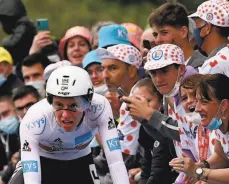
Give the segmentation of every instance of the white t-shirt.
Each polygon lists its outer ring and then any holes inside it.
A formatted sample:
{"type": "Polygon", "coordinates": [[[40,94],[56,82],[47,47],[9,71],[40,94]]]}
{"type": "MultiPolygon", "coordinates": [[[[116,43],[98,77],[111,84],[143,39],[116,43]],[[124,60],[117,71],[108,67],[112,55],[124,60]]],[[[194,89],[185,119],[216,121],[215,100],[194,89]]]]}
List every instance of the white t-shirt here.
{"type": "Polygon", "coordinates": [[[91,107],[85,112],[83,120],[79,126],[74,130],[70,132],[67,132],[57,124],[52,106],[44,99],[31,107],[22,120],[20,128],[21,148],[21,157],[23,168],[25,184],[41,184],[41,175],[40,156],[52,159],[61,160],[73,160],[85,156],[91,152],[89,144],[94,137],[98,130],[101,138],[113,181],[116,184],[125,183],[129,183],[127,172],[125,167],[120,149],[120,144],[112,113],[111,106],[106,98],[98,94],[94,94],[91,107]]]}
{"type": "Polygon", "coordinates": [[[227,46],[218,51],[216,55],[206,60],[202,66],[198,68],[200,74],[213,74],[220,73],[226,75],[228,78],[229,76],[229,49],[227,46]]]}
{"type": "Polygon", "coordinates": [[[213,130],[216,140],[218,140],[220,142],[224,152],[228,159],[229,159],[229,132],[228,132],[225,134],[224,134],[218,129],[214,131],[213,130]]]}

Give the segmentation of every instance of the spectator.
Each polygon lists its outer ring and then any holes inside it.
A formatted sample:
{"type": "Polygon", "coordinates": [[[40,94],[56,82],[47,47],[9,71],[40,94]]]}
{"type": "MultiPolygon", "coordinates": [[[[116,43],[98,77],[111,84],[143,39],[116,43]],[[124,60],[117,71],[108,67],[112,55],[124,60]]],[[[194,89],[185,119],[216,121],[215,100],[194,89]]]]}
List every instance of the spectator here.
{"type": "Polygon", "coordinates": [[[124,44],[131,45],[131,44],[128,39],[128,33],[126,28],[125,27],[118,24],[114,24],[110,25],[104,26],[100,29],[99,28],[98,36],[98,40],[99,44],[98,47],[101,48],[107,48],[107,47],[119,44],[124,44]]]}
{"type": "Polygon", "coordinates": [[[1,117],[0,121],[0,130],[1,132],[0,137],[2,142],[3,142],[5,147],[5,151],[9,160],[14,153],[18,151],[20,146],[19,141],[18,130],[19,132],[19,121],[16,116],[14,107],[11,96],[7,95],[5,95],[0,97],[0,113],[1,117]]]}
{"type": "MultiPolygon", "coordinates": [[[[130,93],[131,89],[138,80],[139,78],[138,73],[138,69],[142,62],[142,58],[140,52],[134,47],[127,44],[119,44],[106,48],[108,49],[100,48],[97,51],[97,55],[101,60],[102,58],[103,74],[106,84],[108,87],[108,91],[114,92],[116,94],[117,87],[122,87],[124,91],[128,94],[130,93]]],[[[125,155],[125,164],[128,169],[139,166],[139,155],[137,155],[138,142],[137,141],[138,137],[135,137],[133,143],[135,151],[132,156],[125,155]]],[[[99,32],[99,44],[106,47],[106,46],[116,44],[120,41],[121,42],[128,43],[127,36],[124,40],[122,36],[119,41],[118,37],[107,37],[112,39],[109,40],[102,39],[101,41],[100,36],[103,31],[107,29],[109,31],[113,28],[105,28],[110,26],[106,26],[101,28],[99,32]]],[[[115,115],[116,119],[120,116],[119,112],[120,106],[111,102],[110,102],[113,107],[113,111],[116,107],[115,115]]],[[[118,25],[114,25],[113,33],[118,32],[119,28],[121,31],[119,32],[125,31],[125,29],[118,25]]],[[[121,142],[122,153],[124,152],[123,145],[121,142]]],[[[121,123],[124,120],[120,119],[121,123]]],[[[128,121],[132,121],[129,118],[128,121]]],[[[119,101],[116,103],[120,103],[119,101]]]]}
{"type": "Polygon", "coordinates": [[[148,52],[148,48],[146,53],[144,50],[145,49],[146,49],[144,46],[143,41],[145,40],[149,41],[150,45],[151,48],[155,46],[155,39],[153,35],[153,31],[152,28],[149,28],[147,29],[142,33],[140,43],[140,50],[143,57],[147,55],[148,52]]]}
{"type": "Polygon", "coordinates": [[[164,44],[168,43],[169,44],[174,44],[178,46],[183,50],[184,54],[185,61],[185,65],[189,65],[195,68],[196,69],[202,65],[206,58],[198,51],[196,50],[192,50],[194,49],[192,45],[189,41],[189,25],[188,14],[186,8],[182,5],[178,3],[165,3],[158,8],[152,12],[148,19],[149,19],[149,23],[153,30],[153,36],[155,37],[155,41],[156,45],[164,44]]]}
{"type": "Polygon", "coordinates": [[[64,36],[61,40],[59,44],[59,51],[61,56],[63,60],[68,60],[74,65],[78,66],[82,66],[82,61],[84,57],[91,49],[91,45],[90,40],[91,42],[91,36],[90,32],[87,28],[80,26],[76,26],[67,30],[64,36]]]}
{"type": "Polygon", "coordinates": [[[124,23],[120,24],[123,26],[127,29],[128,35],[128,39],[130,43],[138,49],[140,50],[140,42],[141,36],[143,32],[143,31],[138,25],[131,23],[124,23]]]}
{"type": "Polygon", "coordinates": [[[96,54],[96,50],[92,51],[89,51],[91,52],[87,53],[83,60],[83,67],[89,74],[92,81],[94,87],[94,91],[97,93],[102,94],[100,95],[105,95],[106,91],[107,91],[107,87],[104,81],[103,74],[103,69],[101,65],[102,62],[101,59],[98,58],[96,54]]]}
{"type": "Polygon", "coordinates": [[[98,47],[98,33],[101,27],[114,24],[116,23],[112,21],[102,22],[104,21],[98,21],[100,22],[96,22],[92,27],[91,30],[91,34],[92,38],[91,39],[92,49],[97,49],[98,47]]]}
{"type": "Polygon", "coordinates": [[[2,95],[6,94],[10,94],[14,88],[25,85],[23,83],[17,76],[13,74],[13,60],[9,52],[2,47],[0,47],[0,94],[2,95]]]}
{"type": "Polygon", "coordinates": [[[208,183],[214,183],[212,182],[221,183],[229,183],[228,173],[229,167],[228,157],[229,159],[228,150],[229,146],[228,139],[229,103],[228,101],[229,97],[229,78],[222,74],[216,74],[212,75],[206,75],[200,82],[197,86],[197,100],[196,111],[200,114],[201,118],[201,125],[213,131],[215,135],[215,151],[211,157],[207,160],[209,161],[208,168],[204,167],[204,164],[196,163],[191,159],[185,155],[182,155],[182,157],[174,159],[170,163],[171,166],[178,171],[185,172],[185,173],[199,181],[204,181],[208,183]]]}
{"type": "Polygon", "coordinates": [[[40,53],[37,53],[30,55],[25,58],[22,64],[22,73],[24,81],[26,85],[31,85],[35,87],[39,92],[41,96],[41,97],[45,97],[45,83],[44,76],[43,78],[45,68],[51,63],[48,58],[40,53]]]}
{"type": "Polygon", "coordinates": [[[27,16],[26,10],[23,3],[19,0],[2,0],[0,6],[0,21],[2,25],[3,29],[6,34],[11,35],[10,37],[4,38],[2,42],[2,46],[8,50],[12,56],[14,63],[15,66],[16,64],[16,74],[21,77],[21,71],[20,67],[23,60],[29,53],[29,50],[32,44],[33,38],[34,37],[36,33],[36,29],[34,23],[30,21],[28,17],[27,16]]]}
{"type": "Polygon", "coordinates": [[[29,86],[23,86],[15,89],[13,92],[12,98],[17,115],[19,119],[22,119],[26,113],[30,106],[31,106],[36,103],[40,100],[40,95],[37,90],[37,89],[32,86],[28,85],[29,86]]]}
{"type": "MultiPolygon", "coordinates": [[[[184,58],[183,51],[177,46],[170,44],[162,44],[151,49],[147,56],[147,61],[144,67],[147,71],[148,70],[154,84],[157,89],[161,94],[170,99],[169,104],[165,99],[164,104],[164,109],[168,108],[168,115],[179,122],[179,128],[184,126],[181,120],[184,119],[185,114],[183,109],[180,103],[179,90],[180,83],[188,76],[197,73],[191,66],[184,66],[184,58]],[[176,117],[174,112],[174,111],[176,112],[176,117]]],[[[146,123],[146,125],[148,121],[151,122],[158,121],[156,116],[164,116],[159,112],[150,108],[148,102],[143,98],[137,98],[133,97],[127,98],[128,97],[123,97],[124,102],[128,103],[127,106],[129,109],[129,114],[134,117],[140,117],[135,114],[141,114],[140,118],[148,120],[146,123]],[[143,109],[145,110],[140,112],[139,110],[143,109]]],[[[181,143],[174,142],[175,147],[177,155],[181,155],[181,145],[187,146],[194,138],[196,133],[194,130],[197,126],[193,126],[189,131],[185,131],[181,136],[181,143]],[[190,136],[192,132],[194,132],[194,136],[190,136]]],[[[178,128],[175,126],[174,130],[178,128]]]]}
{"type": "Polygon", "coordinates": [[[58,40],[53,40],[51,37],[51,32],[49,31],[39,31],[35,37],[34,37],[32,45],[29,51],[30,56],[31,55],[36,53],[40,53],[47,57],[52,62],[56,62],[60,61],[60,58],[58,50],[58,40]]]}
{"type": "MultiPolygon", "coordinates": [[[[173,173],[168,163],[176,155],[174,147],[172,141],[164,137],[154,129],[148,134],[149,131],[145,131],[141,126],[139,134],[139,142],[144,149],[144,155],[141,167],[142,170],[140,179],[139,184],[152,184],[157,183],[170,184],[174,182],[177,175],[174,171],[173,173]],[[166,175],[168,177],[163,177],[166,175]]],[[[157,91],[150,78],[146,78],[137,82],[133,89],[133,96],[137,97],[144,97],[148,102],[150,107],[154,109],[160,110],[162,103],[162,95],[157,91]]],[[[132,169],[129,171],[130,181],[134,180],[136,177],[136,169],[132,169]]]]}
{"type": "Polygon", "coordinates": [[[228,71],[229,65],[229,50],[227,46],[227,38],[229,34],[229,1],[222,0],[210,1],[210,0],[205,2],[198,6],[197,12],[189,16],[195,20],[197,27],[194,35],[198,45],[201,49],[207,53],[208,59],[204,62],[203,66],[198,69],[201,74],[208,74],[221,73],[229,76],[229,69],[228,71]],[[204,7],[208,7],[207,9],[204,7]],[[214,40],[214,42],[211,41],[214,40]]]}

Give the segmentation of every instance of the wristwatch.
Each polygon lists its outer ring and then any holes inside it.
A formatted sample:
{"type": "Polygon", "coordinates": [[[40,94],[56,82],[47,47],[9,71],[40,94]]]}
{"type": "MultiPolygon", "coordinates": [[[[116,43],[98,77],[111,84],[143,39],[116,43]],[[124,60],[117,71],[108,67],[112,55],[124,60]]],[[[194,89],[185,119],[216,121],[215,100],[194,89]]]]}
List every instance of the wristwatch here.
{"type": "Polygon", "coordinates": [[[202,168],[198,168],[195,170],[196,176],[197,174],[197,179],[200,180],[203,175],[204,171],[202,168]]]}

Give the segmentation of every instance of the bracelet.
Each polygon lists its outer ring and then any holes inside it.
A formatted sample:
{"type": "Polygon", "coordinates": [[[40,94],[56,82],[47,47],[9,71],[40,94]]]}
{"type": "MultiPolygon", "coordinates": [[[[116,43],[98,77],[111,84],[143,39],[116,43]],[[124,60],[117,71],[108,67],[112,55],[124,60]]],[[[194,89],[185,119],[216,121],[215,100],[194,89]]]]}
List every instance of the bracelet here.
{"type": "Polygon", "coordinates": [[[203,165],[204,163],[204,168],[209,168],[210,170],[210,163],[209,165],[208,161],[204,160],[202,160],[203,165]]]}

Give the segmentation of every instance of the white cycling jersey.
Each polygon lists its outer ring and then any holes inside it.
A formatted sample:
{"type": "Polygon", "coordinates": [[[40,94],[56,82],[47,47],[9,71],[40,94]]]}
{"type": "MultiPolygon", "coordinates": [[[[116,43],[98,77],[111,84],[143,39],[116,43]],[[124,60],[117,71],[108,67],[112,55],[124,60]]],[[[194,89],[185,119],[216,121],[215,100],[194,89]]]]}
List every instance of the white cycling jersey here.
{"type": "Polygon", "coordinates": [[[40,156],[52,159],[61,160],[73,160],[88,155],[91,151],[89,144],[97,132],[99,132],[103,145],[112,178],[114,184],[128,184],[129,180],[120,149],[120,144],[116,129],[110,104],[106,98],[98,94],[94,94],[91,106],[85,113],[82,122],[72,132],[67,132],[57,124],[54,113],[53,107],[44,99],[31,107],[22,120],[20,128],[21,148],[21,158],[23,167],[24,179],[25,184],[41,184],[41,175],[40,156]]]}

